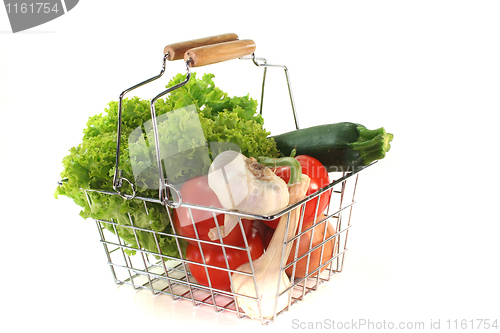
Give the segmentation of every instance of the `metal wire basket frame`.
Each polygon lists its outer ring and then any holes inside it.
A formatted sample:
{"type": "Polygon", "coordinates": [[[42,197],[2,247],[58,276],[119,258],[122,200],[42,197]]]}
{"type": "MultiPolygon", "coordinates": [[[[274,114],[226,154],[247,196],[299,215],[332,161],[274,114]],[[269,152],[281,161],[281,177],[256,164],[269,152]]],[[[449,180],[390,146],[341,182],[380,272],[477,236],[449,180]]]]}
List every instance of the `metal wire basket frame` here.
{"type": "MultiPolygon", "coordinates": [[[[243,226],[242,219],[262,220],[272,220],[288,214],[297,207],[301,208],[298,230],[301,230],[306,203],[327,192],[331,192],[331,199],[323,219],[316,218],[314,226],[300,232],[292,239],[284,242],[283,248],[290,242],[300,242],[301,237],[308,232],[313,232],[319,224],[325,227],[334,220],[335,233],[315,246],[309,245],[308,252],[300,256],[295,253],[293,262],[286,264],[286,258],[280,263],[282,272],[291,267],[295,273],[295,264],[300,260],[306,259],[308,263],[312,253],[319,250],[321,255],[320,266],[300,278],[291,277],[291,286],[280,294],[278,284],[276,298],[289,291],[288,306],[284,309],[276,309],[273,318],[265,318],[261,315],[258,319],[264,324],[274,321],[277,316],[287,310],[311,292],[317,290],[322,283],[330,280],[333,275],[342,271],[347,247],[348,232],[351,226],[351,217],[359,174],[364,168],[334,173],[335,179],[328,185],[293,205],[272,216],[263,216],[192,204],[182,201],[180,194],[174,187],[169,185],[162,172],[160,152],[156,154],[159,165],[160,190],[158,198],[137,197],[134,184],[120,175],[119,162],[122,98],[130,91],[159,78],[163,75],[168,54],[164,54],[162,70],[159,75],[135,85],[120,94],[116,166],[113,181],[113,191],[94,189],[84,190],[88,205],[92,205],[91,193],[95,192],[106,195],[119,196],[126,200],[141,200],[147,213],[151,204],[161,204],[167,210],[170,221],[173,221],[173,210],[182,207],[188,208],[197,238],[190,238],[177,234],[172,222],[173,233],[163,233],[135,226],[132,215],[128,214],[130,225],[119,224],[113,220],[95,219],[100,238],[114,281],[120,285],[124,284],[132,286],[136,289],[147,289],[156,295],[170,295],[173,300],[189,300],[195,306],[204,305],[213,307],[216,312],[225,311],[233,312],[240,318],[249,317],[237,307],[236,297],[249,297],[235,293],[233,287],[231,292],[213,288],[207,268],[226,271],[230,279],[235,270],[231,269],[226,258],[226,267],[209,266],[205,261],[196,264],[205,267],[209,286],[199,284],[193,277],[188,267],[189,261],[184,257],[181,245],[182,240],[196,241],[200,245],[206,241],[199,238],[196,225],[193,218],[193,210],[211,211],[218,229],[224,222],[218,220],[216,214],[229,214],[238,216],[245,246],[239,247],[222,243],[214,243],[224,251],[229,248],[246,251],[253,273],[254,268],[243,226]],[[163,254],[158,240],[159,236],[174,239],[180,255],[178,258],[163,254]],[[138,235],[139,231],[152,234],[156,242],[157,251],[147,250],[142,247],[138,235]],[[130,229],[135,237],[137,246],[129,244],[118,235],[117,227],[130,229]],[[334,240],[334,250],[329,253],[324,252],[325,244],[334,240]],[[130,185],[132,193],[124,193],[122,189],[124,180],[130,185]],[[174,195],[178,200],[173,200],[174,195]]],[[[298,130],[298,122],[287,67],[280,65],[269,65],[264,58],[258,58],[252,53],[251,57],[239,59],[252,60],[257,67],[264,67],[260,112],[262,113],[262,106],[267,67],[276,67],[284,69],[287,81],[295,124],[298,130]]],[[[185,81],[164,91],[151,100],[152,118],[157,150],[159,150],[154,104],[157,99],[186,84],[190,80],[189,63],[186,63],[187,73],[185,81]]],[[[317,199],[316,212],[319,203],[317,199]]],[[[255,302],[261,302],[254,297],[255,302]]]]}
{"type": "MultiPolygon", "coordinates": [[[[130,225],[120,225],[112,220],[95,219],[108,264],[115,282],[130,285],[137,289],[148,289],[155,295],[170,295],[173,300],[190,300],[195,307],[202,304],[213,307],[216,312],[229,311],[242,318],[247,316],[237,308],[236,297],[246,297],[239,294],[201,285],[194,280],[187,266],[189,262],[186,258],[171,257],[163,254],[158,243],[158,236],[171,237],[179,244],[179,240],[188,238],[174,233],[169,234],[136,227],[132,218],[129,214],[130,225]],[[141,247],[137,234],[140,231],[153,234],[157,244],[157,252],[145,250],[141,247]],[[121,239],[116,230],[117,226],[133,230],[138,246],[132,246],[121,239]],[[127,251],[136,251],[138,255],[129,255],[127,251]],[[111,227],[115,232],[109,232],[106,226],[111,227]]],[[[336,232],[300,256],[295,255],[291,264],[281,263],[281,271],[293,266],[300,260],[309,258],[312,252],[319,250],[326,259],[320,260],[322,264],[302,278],[294,279],[290,287],[291,291],[287,308],[275,313],[273,319],[256,318],[264,324],[271,322],[278,316],[311,292],[316,291],[321,284],[330,280],[333,275],[342,271],[347,247],[348,232],[351,227],[351,219],[356,189],[359,175],[359,170],[348,173],[343,173],[341,177],[323,189],[307,197],[297,205],[301,205],[328,191],[332,191],[332,196],[325,219],[316,219],[314,226],[325,224],[333,220],[336,232]],[[324,245],[332,240],[336,243],[333,253],[323,253],[324,245]]],[[[213,210],[216,226],[222,225],[215,217],[215,213],[223,212],[229,215],[233,212],[183,203],[182,205],[191,209],[213,210]]],[[[196,262],[196,265],[222,270],[231,274],[237,271],[230,268],[226,261],[226,268],[196,262]]],[[[284,246],[290,242],[300,242],[301,237],[312,229],[308,228],[301,231],[293,239],[284,242],[284,246]]],[[[134,200],[141,200],[147,212],[148,205],[154,202],[158,203],[157,199],[137,197],[134,200]]],[[[88,192],[98,192],[110,195],[119,195],[118,193],[95,190],[85,190],[86,196],[90,206],[91,200],[88,192]]],[[[252,262],[248,248],[220,244],[221,248],[233,248],[248,252],[250,262],[252,262]]],[[[271,219],[288,213],[296,204],[276,215],[268,217],[262,216],[261,219],[271,219]]],[[[243,228],[241,218],[252,216],[240,215],[239,227],[243,228]]],[[[196,239],[200,244],[206,241],[196,239]]],[[[210,285],[210,275],[206,277],[210,285]]],[[[303,221],[299,222],[299,231],[303,221]]],[[[179,245],[179,253],[183,252],[179,245]]],[[[276,296],[280,296],[289,289],[276,296]]]]}

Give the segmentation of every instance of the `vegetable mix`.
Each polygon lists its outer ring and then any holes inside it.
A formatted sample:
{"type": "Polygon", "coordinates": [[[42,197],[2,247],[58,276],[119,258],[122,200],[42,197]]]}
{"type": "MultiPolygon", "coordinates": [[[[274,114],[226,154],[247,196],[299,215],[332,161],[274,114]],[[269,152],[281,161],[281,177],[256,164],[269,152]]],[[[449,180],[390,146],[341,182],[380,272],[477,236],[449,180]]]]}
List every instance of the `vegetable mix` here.
{"type": "MultiPolygon", "coordinates": [[[[159,135],[160,147],[166,147],[179,153],[170,162],[169,169],[178,171],[171,175],[173,183],[181,183],[208,170],[216,146],[210,146],[209,142],[228,142],[239,146],[242,154],[248,157],[268,156],[277,157],[279,153],[274,140],[269,138],[270,133],[265,130],[263,118],[257,113],[257,101],[247,96],[230,96],[214,85],[214,74],[205,74],[200,78],[196,78],[196,73],[192,73],[190,81],[182,87],[174,91],[165,98],[157,101],[155,107],[158,116],[166,114],[171,111],[194,105],[204,134],[209,158],[204,160],[194,159],[193,152],[201,143],[180,136],[179,129],[183,123],[183,118],[193,117],[189,112],[175,112],[176,121],[165,121],[158,125],[158,130],[166,135],[159,135]]],[[[117,126],[118,122],[118,101],[111,101],[103,113],[90,117],[83,132],[82,142],[69,150],[69,154],[63,158],[62,182],[55,191],[55,197],[63,195],[73,199],[75,203],[82,207],[80,214],[83,218],[101,219],[116,222],[119,235],[132,247],[138,247],[133,230],[122,226],[130,225],[132,219],[134,226],[166,233],[173,233],[167,208],[159,204],[148,204],[147,212],[142,200],[124,200],[119,196],[89,192],[91,206],[87,202],[84,191],[88,189],[111,190],[115,168],[117,126]]],[[[123,170],[122,177],[136,182],[138,196],[158,198],[156,160],[152,159],[149,164],[141,160],[144,178],[135,177],[132,166],[141,156],[141,146],[129,146],[129,138],[133,131],[142,126],[151,119],[150,101],[135,97],[123,99],[120,162],[119,168],[123,170]]],[[[178,252],[174,237],[163,237],[159,235],[158,240],[162,254],[177,257],[178,252]]],[[[154,234],[149,232],[138,232],[137,236],[141,247],[149,251],[158,252],[154,234]]],[[[167,85],[172,86],[185,80],[185,75],[179,73],[167,85]]],[[[128,185],[124,184],[124,192],[128,193],[128,185]]],[[[189,133],[189,129],[184,129],[184,133],[189,133]]],[[[114,233],[111,226],[105,225],[114,233]]]]}

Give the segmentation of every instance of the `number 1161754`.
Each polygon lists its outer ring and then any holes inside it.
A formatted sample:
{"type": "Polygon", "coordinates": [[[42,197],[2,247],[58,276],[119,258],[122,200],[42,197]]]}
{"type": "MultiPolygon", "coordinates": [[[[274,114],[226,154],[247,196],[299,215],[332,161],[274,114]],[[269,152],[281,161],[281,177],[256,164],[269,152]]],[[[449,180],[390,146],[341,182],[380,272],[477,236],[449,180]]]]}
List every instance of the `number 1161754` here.
{"type": "Polygon", "coordinates": [[[8,13],[19,14],[41,14],[56,13],[60,10],[58,7],[58,3],[30,2],[32,3],[8,3],[5,5],[8,13]]]}

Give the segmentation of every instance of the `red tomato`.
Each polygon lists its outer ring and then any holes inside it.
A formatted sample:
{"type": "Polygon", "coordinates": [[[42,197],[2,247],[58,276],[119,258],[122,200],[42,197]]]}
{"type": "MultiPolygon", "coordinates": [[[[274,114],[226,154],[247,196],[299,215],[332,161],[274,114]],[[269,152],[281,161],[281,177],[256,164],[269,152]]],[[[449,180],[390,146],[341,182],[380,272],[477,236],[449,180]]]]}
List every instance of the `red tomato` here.
{"type": "MultiPolygon", "coordinates": [[[[320,189],[330,184],[330,179],[326,168],[315,158],[305,155],[299,155],[294,158],[299,161],[302,168],[302,173],[305,174],[311,178],[310,184],[307,193],[306,191],[306,196],[314,193],[320,189]]],[[[331,189],[318,196],[306,203],[304,217],[304,221],[313,221],[315,216],[316,207],[318,199],[320,200],[316,216],[323,213],[327,207],[331,197],[331,189]]],[[[288,183],[290,176],[290,172],[289,167],[279,167],[275,169],[275,173],[286,182],[288,183]]],[[[277,227],[279,219],[274,219],[276,220],[264,221],[267,225],[273,228],[277,227]]]]}
{"type": "Polygon", "coordinates": [[[267,249],[274,234],[275,230],[275,228],[271,228],[271,227],[266,225],[266,227],[267,228],[263,229],[262,235],[264,247],[264,249],[267,249]]]}
{"type": "MultiPolygon", "coordinates": [[[[192,238],[186,240],[197,245],[196,239],[211,241],[208,235],[210,229],[217,227],[214,219],[213,212],[196,209],[191,210],[198,235],[197,239],[195,230],[189,209],[184,207],[174,208],[174,224],[175,230],[179,235],[192,238]]],[[[180,190],[182,202],[211,207],[222,208],[222,207],[216,195],[209,186],[207,176],[201,176],[190,179],[181,186],[180,190]]],[[[224,244],[239,246],[243,246],[243,235],[239,223],[223,240],[224,244]]],[[[243,219],[242,222],[246,236],[250,234],[253,223],[252,221],[243,219]]],[[[217,223],[221,226],[224,225],[224,214],[216,214],[217,223]]],[[[220,243],[220,240],[216,240],[215,243],[220,243]]],[[[213,245],[215,248],[220,246],[213,245]]]]}
{"type": "MultiPolygon", "coordinates": [[[[225,248],[226,256],[220,246],[207,248],[205,243],[200,243],[203,251],[203,256],[200,251],[198,244],[189,243],[186,252],[186,259],[192,261],[203,264],[203,257],[206,264],[227,269],[225,257],[227,257],[227,261],[230,269],[235,270],[240,266],[249,261],[247,251],[233,248],[225,248]]],[[[230,281],[228,271],[215,268],[207,267],[208,273],[212,288],[228,291],[231,291],[230,281]]],[[[253,227],[247,238],[248,246],[252,260],[259,258],[264,253],[262,238],[258,230],[253,227]]],[[[199,284],[209,287],[205,266],[192,263],[188,263],[188,267],[192,275],[199,284]]]]}

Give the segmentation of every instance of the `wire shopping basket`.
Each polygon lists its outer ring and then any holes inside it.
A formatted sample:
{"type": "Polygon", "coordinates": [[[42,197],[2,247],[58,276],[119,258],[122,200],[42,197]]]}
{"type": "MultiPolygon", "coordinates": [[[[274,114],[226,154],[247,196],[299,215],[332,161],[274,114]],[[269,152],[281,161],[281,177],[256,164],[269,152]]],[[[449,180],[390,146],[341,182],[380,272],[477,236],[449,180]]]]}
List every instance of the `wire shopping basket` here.
{"type": "MultiPolygon", "coordinates": [[[[267,68],[282,68],[285,73],[296,129],[298,124],[287,68],[281,65],[268,64],[266,59],[254,56],[255,44],[250,40],[239,40],[236,34],[224,34],[165,46],[161,73],[122,92],[118,104],[117,148],[112,190],[94,189],[83,190],[88,204],[92,208],[95,195],[109,196],[116,200],[124,200],[152,216],[160,211],[168,220],[173,232],[166,232],[137,223],[133,214],[127,213],[125,220],[94,218],[114,281],[118,284],[126,284],[138,289],[148,289],[154,294],[168,295],[174,300],[186,300],[198,305],[213,307],[216,312],[225,311],[232,312],[242,318],[247,317],[259,320],[264,324],[274,321],[276,317],[288,309],[337,273],[342,272],[359,173],[363,168],[331,173],[333,181],[314,193],[272,215],[251,214],[183,200],[179,184],[174,184],[170,181],[166,159],[176,157],[165,155],[158,136],[163,135],[158,125],[161,120],[156,114],[155,101],[187,84],[191,77],[190,68],[203,66],[232,59],[250,60],[254,65],[264,69],[260,109],[261,114],[267,68]],[[124,96],[129,92],[159,78],[164,74],[167,60],[185,59],[186,65],[186,76],[184,81],[169,87],[151,100],[151,145],[156,166],[157,197],[142,197],[137,188],[136,181],[124,177],[120,168],[121,116],[124,96]],[[261,312],[262,301],[258,296],[254,264],[256,259],[251,250],[252,235],[248,231],[257,225],[285,217],[288,225],[292,211],[297,209],[301,212],[296,235],[284,241],[283,248],[290,244],[295,244],[288,258],[282,257],[280,271],[289,277],[290,285],[283,287],[278,280],[273,297],[287,300],[279,305],[277,300],[270,314],[261,312]],[[220,230],[226,216],[236,217],[238,222],[235,228],[241,235],[242,242],[235,244],[222,238],[216,241],[204,237],[205,231],[199,229],[196,216],[202,213],[212,218],[216,229],[220,230]],[[304,211],[307,203],[314,203],[317,209],[321,196],[329,196],[327,209],[310,223],[304,220],[304,211]],[[255,296],[240,293],[234,288],[233,281],[235,274],[247,274],[254,282],[255,296]],[[244,273],[231,266],[228,259],[231,253],[245,258],[251,269],[244,273]],[[222,266],[214,264],[202,255],[210,246],[223,254],[222,266]],[[242,310],[237,301],[243,298],[255,302],[258,313],[250,314],[242,310]],[[191,233],[187,234],[181,231],[185,227],[174,222],[182,211],[192,223],[188,227],[191,233]],[[190,246],[200,253],[198,261],[189,256],[186,249],[190,246]],[[176,248],[177,256],[163,253],[166,245],[176,248]],[[229,288],[220,287],[222,279],[229,284],[229,288]]],[[[136,162],[138,169],[141,164],[136,162]]]]}

